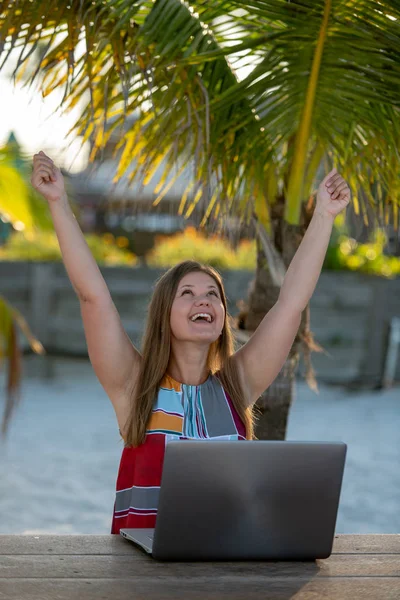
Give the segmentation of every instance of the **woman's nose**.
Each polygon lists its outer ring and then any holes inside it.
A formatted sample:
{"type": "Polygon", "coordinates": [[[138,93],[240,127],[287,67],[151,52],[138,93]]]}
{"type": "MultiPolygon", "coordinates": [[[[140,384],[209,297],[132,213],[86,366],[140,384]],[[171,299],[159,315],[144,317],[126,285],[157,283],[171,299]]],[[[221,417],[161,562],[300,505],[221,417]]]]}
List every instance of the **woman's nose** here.
{"type": "Polygon", "coordinates": [[[206,297],[201,298],[201,297],[196,300],[196,304],[204,304],[208,305],[209,303],[209,299],[206,297]]]}

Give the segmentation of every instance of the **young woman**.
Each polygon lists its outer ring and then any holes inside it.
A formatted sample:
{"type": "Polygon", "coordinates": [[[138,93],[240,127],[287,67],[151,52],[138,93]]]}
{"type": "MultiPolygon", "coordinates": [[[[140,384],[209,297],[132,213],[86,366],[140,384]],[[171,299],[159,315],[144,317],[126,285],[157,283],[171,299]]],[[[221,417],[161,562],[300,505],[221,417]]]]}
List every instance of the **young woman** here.
{"type": "Polygon", "coordinates": [[[99,380],[113,404],[122,437],[125,443],[119,469],[112,527],[112,533],[119,533],[120,528],[154,527],[155,523],[165,446],[169,440],[191,438],[252,439],[252,406],[260,395],[273,381],[282,367],[292,345],[300,323],[301,316],[316,286],[330,237],[335,216],[346,207],[350,200],[350,188],[334,168],[319,186],[315,211],[306,233],[287,271],[278,300],[246,344],[235,353],[222,280],[216,270],[193,261],[185,261],[166,272],[157,283],[150,303],[142,353],[135,348],[124,330],[106,284],[85,240],[69,205],[61,172],[42,151],[33,158],[32,186],[48,201],[66,270],[79,299],[90,361],[99,380]]]}

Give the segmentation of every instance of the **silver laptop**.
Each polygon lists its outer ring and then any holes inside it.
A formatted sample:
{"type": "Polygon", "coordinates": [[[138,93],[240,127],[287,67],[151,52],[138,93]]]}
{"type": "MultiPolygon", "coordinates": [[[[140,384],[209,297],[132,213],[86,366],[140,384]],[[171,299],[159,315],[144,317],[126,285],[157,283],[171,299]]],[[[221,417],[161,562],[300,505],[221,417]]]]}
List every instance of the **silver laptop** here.
{"type": "Polygon", "coordinates": [[[121,535],[139,545],[157,560],[311,560],[330,557],[332,549],[347,446],[341,442],[245,441],[182,440],[167,443],[155,529],[121,529],[121,535]]]}

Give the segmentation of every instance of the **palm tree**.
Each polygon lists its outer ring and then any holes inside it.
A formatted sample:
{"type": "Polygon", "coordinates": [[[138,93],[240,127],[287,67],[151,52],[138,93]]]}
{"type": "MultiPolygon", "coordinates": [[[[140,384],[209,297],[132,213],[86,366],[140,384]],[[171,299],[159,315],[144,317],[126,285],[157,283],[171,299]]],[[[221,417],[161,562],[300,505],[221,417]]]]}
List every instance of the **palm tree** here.
{"type": "MultiPolygon", "coordinates": [[[[352,188],[354,211],[364,220],[370,205],[380,226],[399,223],[400,49],[400,4],[391,0],[252,0],[243,3],[235,0],[136,0],[71,0],[56,7],[48,0],[20,0],[16,3],[0,2],[0,41],[8,52],[19,49],[16,74],[22,72],[37,47],[41,48],[37,67],[28,79],[39,77],[42,93],[47,94],[61,85],[65,90],[63,103],[66,112],[79,103],[83,109],[74,131],[93,142],[92,160],[114,130],[120,131],[118,178],[129,171],[131,181],[142,169],[148,182],[160,164],[166,164],[164,181],[177,163],[176,177],[190,160],[194,166],[194,179],[180,202],[179,213],[189,216],[195,208],[200,212],[202,224],[223,226],[226,216],[235,214],[245,222],[252,221],[258,232],[258,261],[254,284],[240,322],[242,340],[250,334],[277,299],[281,279],[299,244],[312,215],[315,183],[334,164],[352,188]],[[127,117],[135,112],[136,121],[130,128],[123,127],[127,117]]],[[[300,346],[304,347],[309,385],[317,386],[308,354],[317,348],[309,329],[309,310],[305,311],[296,341],[281,374],[258,402],[261,414],[256,434],[261,438],[284,439],[300,346]]],[[[155,202],[160,202],[167,189],[165,184],[155,202]]]]}

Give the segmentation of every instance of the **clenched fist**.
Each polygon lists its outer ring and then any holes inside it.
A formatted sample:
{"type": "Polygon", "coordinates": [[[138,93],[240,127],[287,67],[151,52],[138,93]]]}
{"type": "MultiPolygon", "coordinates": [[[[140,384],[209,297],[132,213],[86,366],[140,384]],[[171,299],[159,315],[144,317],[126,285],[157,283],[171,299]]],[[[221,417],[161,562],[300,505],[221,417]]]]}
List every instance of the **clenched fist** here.
{"type": "Polygon", "coordinates": [[[317,194],[316,211],[320,213],[328,214],[333,218],[347,207],[350,201],[350,187],[339,173],[334,168],[323,180],[319,186],[317,194]]]}
{"type": "Polygon", "coordinates": [[[49,202],[56,201],[60,199],[65,193],[64,179],[59,168],[57,168],[52,160],[42,151],[41,151],[33,156],[33,172],[31,178],[32,186],[49,202]]]}

